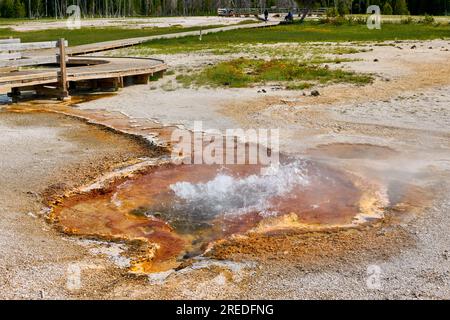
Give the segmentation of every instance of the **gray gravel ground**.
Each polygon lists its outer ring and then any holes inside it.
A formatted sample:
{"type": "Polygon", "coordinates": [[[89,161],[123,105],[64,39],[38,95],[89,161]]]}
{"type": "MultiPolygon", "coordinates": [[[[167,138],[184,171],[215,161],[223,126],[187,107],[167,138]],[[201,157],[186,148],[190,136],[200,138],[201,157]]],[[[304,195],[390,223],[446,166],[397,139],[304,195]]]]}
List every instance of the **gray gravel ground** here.
{"type": "MultiPolygon", "coordinates": [[[[0,187],[0,299],[63,299],[73,297],[73,293],[66,288],[68,266],[75,264],[82,264],[103,266],[108,262],[103,258],[89,254],[85,248],[67,239],[53,229],[42,217],[42,195],[50,185],[56,189],[70,189],[95,177],[99,170],[108,169],[100,163],[107,163],[106,159],[119,162],[131,156],[145,153],[139,146],[135,146],[129,139],[103,131],[78,121],[59,115],[42,113],[26,114],[19,114],[0,112],[0,129],[2,133],[0,137],[1,154],[0,187]]],[[[111,281],[110,270],[99,277],[93,277],[92,282],[86,281],[87,288],[94,283],[93,291],[111,281]]]]}
{"type": "MultiPolygon", "coordinates": [[[[365,99],[371,88],[360,89],[341,87],[322,88],[319,98],[292,97],[290,92],[288,102],[279,101],[284,91],[274,93],[270,98],[262,97],[255,89],[181,90],[167,92],[142,86],[126,88],[117,96],[83,104],[80,108],[118,111],[130,117],[155,119],[167,124],[190,125],[193,120],[201,119],[211,128],[245,127],[281,127],[282,150],[297,153],[303,153],[319,144],[342,143],[364,143],[390,147],[398,154],[390,159],[350,159],[330,158],[335,164],[386,181],[400,179],[423,186],[433,192],[434,200],[423,207],[417,206],[414,213],[405,213],[394,225],[409,237],[408,245],[379,253],[369,250],[373,238],[367,238],[366,249],[349,256],[339,256],[319,266],[303,268],[301,263],[279,257],[272,260],[250,262],[246,260],[227,263],[207,260],[180,271],[146,277],[124,276],[124,272],[104,257],[90,253],[86,246],[61,236],[38,215],[42,207],[40,194],[49,187],[69,189],[91,180],[108,169],[103,163],[118,163],[145,153],[126,138],[111,133],[105,134],[77,121],[58,116],[0,113],[0,137],[2,169],[0,173],[0,294],[2,298],[66,298],[77,297],[118,298],[248,298],[381,299],[450,299],[450,183],[450,91],[448,85],[449,53],[441,50],[441,46],[450,47],[448,42],[436,41],[428,43],[419,43],[419,50],[405,52],[413,43],[405,43],[403,51],[391,46],[360,54],[362,60],[352,65],[355,70],[385,70],[390,82],[376,82],[373,99],[365,99]],[[83,272],[83,287],[78,293],[66,290],[67,268],[73,261],[96,267],[83,272]],[[421,65],[428,57],[435,66],[425,70],[414,70],[411,66],[421,65]],[[369,289],[367,279],[375,280],[379,270],[379,288],[369,289]],[[425,80],[406,78],[416,72],[425,80]],[[374,57],[381,59],[376,67],[373,63],[374,57]],[[427,86],[427,80],[433,81],[433,87],[427,86]],[[430,44],[439,49],[428,50],[430,44]]],[[[388,231],[388,226],[377,236],[382,239],[388,231]]]]}

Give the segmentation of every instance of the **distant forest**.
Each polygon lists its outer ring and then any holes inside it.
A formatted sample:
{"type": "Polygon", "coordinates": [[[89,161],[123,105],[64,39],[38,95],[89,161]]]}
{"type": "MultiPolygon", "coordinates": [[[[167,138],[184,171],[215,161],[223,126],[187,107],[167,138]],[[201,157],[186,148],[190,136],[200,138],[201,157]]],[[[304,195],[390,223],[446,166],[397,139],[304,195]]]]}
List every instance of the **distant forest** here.
{"type": "Polygon", "coordinates": [[[192,15],[215,15],[218,7],[244,7],[263,8],[276,6],[282,8],[291,8],[301,6],[307,1],[318,7],[331,7],[344,4],[350,13],[365,13],[368,5],[379,5],[382,9],[384,14],[405,14],[420,15],[424,14],[439,15],[450,15],[450,0],[333,0],[309,1],[295,0],[221,0],[0,0],[0,17],[15,18],[23,18],[62,17],[66,16],[66,8],[73,4],[80,5],[82,17],[112,17],[135,16],[169,16],[192,15]]]}

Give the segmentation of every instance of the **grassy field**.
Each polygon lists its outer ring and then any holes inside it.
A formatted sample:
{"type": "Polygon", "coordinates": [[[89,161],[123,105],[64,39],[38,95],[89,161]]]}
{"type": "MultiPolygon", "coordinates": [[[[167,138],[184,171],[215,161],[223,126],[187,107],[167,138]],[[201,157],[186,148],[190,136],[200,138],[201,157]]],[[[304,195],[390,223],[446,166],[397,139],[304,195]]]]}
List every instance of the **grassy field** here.
{"type": "Polygon", "coordinates": [[[222,50],[228,46],[233,46],[243,44],[272,43],[287,42],[285,43],[322,42],[367,41],[406,40],[424,40],[431,39],[450,38],[450,25],[434,25],[412,24],[407,25],[399,24],[384,24],[381,30],[369,30],[366,25],[344,25],[338,26],[327,24],[306,23],[308,24],[281,25],[276,27],[256,29],[247,29],[236,31],[231,31],[208,35],[204,35],[201,42],[198,37],[191,37],[153,41],[142,45],[137,48],[154,50],[155,53],[174,53],[189,52],[201,50],[222,50]]]}
{"type": "Polygon", "coordinates": [[[339,69],[332,69],[310,62],[300,62],[295,60],[285,59],[275,59],[269,60],[240,58],[222,62],[196,73],[177,76],[176,80],[186,87],[195,86],[205,86],[216,87],[220,86],[240,88],[241,87],[250,87],[256,84],[262,84],[270,82],[276,82],[282,84],[288,89],[305,89],[311,87],[315,84],[337,83],[345,82],[360,85],[371,83],[373,79],[370,75],[363,75],[339,69]]]}
{"type": "MultiPolygon", "coordinates": [[[[69,41],[70,46],[106,41],[130,38],[166,34],[189,31],[199,30],[201,27],[194,27],[186,28],[174,26],[175,27],[156,27],[137,29],[113,27],[103,28],[83,28],[78,30],[62,29],[54,29],[37,31],[19,32],[8,29],[0,29],[0,39],[3,38],[14,37],[21,38],[23,42],[44,41],[55,40],[62,37],[69,41]]],[[[207,28],[221,27],[217,25],[218,26],[208,26],[207,28]]]]}
{"type": "MultiPolygon", "coordinates": [[[[153,41],[141,46],[141,48],[150,48],[161,53],[172,53],[221,48],[226,45],[286,42],[307,42],[316,41],[320,42],[329,41],[337,42],[348,41],[377,41],[415,39],[420,40],[442,38],[450,38],[450,25],[398,24],[383,24],[381,30],[370,30],[364,25],[343,25],[339,26],[309,22],[305,24],[283,25],[269,28],[251,29],[224,32],[216,34],[204,35],[201,43],[197,37],[153,41]]],[[[128,38],[173,33],[185,31],[199,30],[199,27],[184,28],[180,27],[171,27],[136,29],[111,27],[107,28],[84,28],[79,30],[59,29],[25,32],[19,32],[6,28],[0,28],[0,38],[19,37],[25,42],[30,41],[42,41],[53,40],[63,37],[68,40],[71,45],[76,45],[104,41],[128,38]]],[[[220,26],[209,26],[202,29],[217,27],[220,26]]]]}

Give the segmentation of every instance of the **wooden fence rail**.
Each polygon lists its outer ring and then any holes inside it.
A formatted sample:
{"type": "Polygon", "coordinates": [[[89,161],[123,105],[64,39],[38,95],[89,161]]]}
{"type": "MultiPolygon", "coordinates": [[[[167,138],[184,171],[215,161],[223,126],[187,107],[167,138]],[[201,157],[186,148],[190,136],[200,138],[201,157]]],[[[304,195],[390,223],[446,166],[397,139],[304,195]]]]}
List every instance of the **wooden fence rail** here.
{"type": "MultiPolygon", "coordinates": [[[[20,43],[0,43],[0,52],[5,51],[22,51],[35,50],[46,49],[55,48],[59,45],[57,41],[47,41],[46,42],[42,42],[20,43]]],[[[68,42],[66,40],[64,45],[68,46],[68,42]]]]}
{"type": "Polygon", "coordinates": [[[20,43],[21,41],[21,39],[18,39],[11,38],[7,39],[0,39],[0,44],[5,44],[20,43]]]}
{"type": "MultiPolygon", "coordinates": [[[[68,46],[68,42],[63,39],[56,41],[25,43],[21,43],[20,39],[4,39],[0,41],[0,72],[10,72],[15,70],[19,70],[20,67],[50,64],[59,64],[58,81],[58,87],[53,90],[55,95],[62,100],[69,98],[67,78],[67,73],[66,62],[68,58],[66,54],[66,47],[68,46]],[[58,52],[47,55],[31,55],[25,51],[44,49],[53,49],[58,47],[58,52]]],[[[17,88],[13,88],[12,95],[19,94],[17,88]]]]}
{"type": "Polygon", "coordinates": [[[2,60],[2,54],[0,54],[0,68],[16,68],[28,66],[32,66],[48,64],[54,64],[59,63],[58,55],[44,56],[28,57],[24,57],[19,53],[17,54],[10,54],[12,60],[2,60]]]}
{"type": "Polygon", "coordinates": [[[1,68],[2,64],[4,61],[5,60],[21,59],[22,55],[20,52],[5,53],[1,53],[0,51],[0,66],[1,68]]]}
{"type": "MultiPolygon", "coordinates": [[[[31,66],[47,64],[55,64],[60,62],[60,60],[57,53],[42,56],[38,55],[32,56],[27,56],[24,51],[43,49],[59,48],[59,41],[36,42],[30,43],[21,43],[21,39],[4,39],[0,44],[0,69],[9,68],[18,68],[27,66],[31,66]]],[[[68,42],[64,40],[64,45],[68,47],[68,42]]]]}

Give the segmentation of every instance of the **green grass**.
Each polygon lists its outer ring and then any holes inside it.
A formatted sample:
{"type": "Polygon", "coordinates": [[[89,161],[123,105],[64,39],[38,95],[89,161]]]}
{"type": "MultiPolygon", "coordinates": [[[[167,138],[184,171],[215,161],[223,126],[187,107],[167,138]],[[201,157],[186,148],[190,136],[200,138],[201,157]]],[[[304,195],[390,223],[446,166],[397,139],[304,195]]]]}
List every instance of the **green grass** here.
{"type": "Polygon", "coordinates": [[[240,58],[229,61],[222,62],[191,75],[183,74],[176,77],[177,81],[186,87],[193,86],[206,86],[215,87],[222,86],[238,88],[248,87],[269,82],[275,82],[283,84],[289,89],[307,89],[317,82],[322,84],[342,82],[360,85],[371,83],[373,79],[370,75],[361,75],[351,72],[338,69],[330,69],[316,64],[299,62],[294,60],[284,59],[275,59],[269,60],[240,58]]]}
{"type": "Polygon", "coordinates": [[[406,25],[398,24],[383,24],[381,30],[369,30],[366,25],[343,25],[339,26],[309,22],[304,24],[283,25],[267,28],[235,30],[214,34],[204,35],[201,42],[198,37],[190,37],[174,39],[156,40],[142,45],[136,48],[143,50],[147,49],[155,53],[173,54],[177,53],[208,50],[224,52],[228,51],[233,52],[233,46],[263,43],[265,44],[285,42],[292,43],[319,42],[373,41],[400,40],[422,40],[442,38],[450,38],[450,25],[438,25],[440,26],[417,24],[406,25]]]}
{"type": "MultiPolygon", "coordinates": [[[[413,39],[422,40],[440,38],[450,38],[450,25],[434,25],[412,24],[408,25],[396,24],[383,24],[381,30],[370,30],[364,25],[343,25],[339,26],[310,22],[303,24],[284,25],[267,28],[235,30],[214,34],[204,35],[201,42],[198,37],[190,37],[152,41],[138,48],[149,48],[157,53],[169,53],[189,52],[203,50],[224,50],[231,45],[243,44],[291,42],[297,43],[314,42],[371,41],[400,40],[413,39]]],[[[0,38],[19,37],[25,42],[54,40],[62,37],[69,40],[70,45],[75,45],[128,38],[172,33],[186,31],[199,30],[199,27],[185,28],[175,26],[171,27],[135,29],[115,27],[103,28],[85,28],[77,30],[60,29],[20,32],[5,28],[0,28],[0,38]]],[[[209,26],[202,29],[217,27],[220,26],[209,26]]]]}
{"type": "Polygon", "coordinates": [[[149,46],[137,46],[129,48],[120,49],[110,53],[115,56],[124,56],[147,57],[157,54],[173,54],[189,52],[200,52],[209,53],[215,55],[228,55],[232,54],[249,57],[291,59],[310,60],[315,63],[333,63],[348,62],[356,60],[348,57],[330,57],[330,55],[347,55],[370,51],[372,49],[361,46],[357,48],[346,45],[334,44],[335,45],[321,44],[310,44],[290,43],[266,44],[250,45],[244,43],[235,45],[207,46],[167,47],[159,49],[152,48],[149,46]]]}
{"type": "MultiPolygon", "coordinates": [[[[122,39],[157,35],[199,30],[201,27],[196,27],[184,28],[180,26],[174,26],[170,27],[155,27],[139,29],[113,27],[103,28],[86,28],[70,30],[71,29],[54,29],[34,31],[21,32],[6,28],[0,28],[0,38],[16,37],[22,39],[22,42],[31,42],[56,40],[60,38],[64,38],[69,41],[69,45],[72,46],[98,42],[122,39]]],[[[208,26],[207,28],[221,27],[217,25],[215,26],[208,26]]]]}
{"type": "MultiPolygon", "coordinates": [[[[296,24],[266,28],[234,30],[215,34],[204,35],[201,42],[198,37],[188,37],[176,39],[156,40],[140,46],[139,48],[148,48],[158,53],[172,53],[189,52],[203,50],[218,50],[225,51],[227,47],[239,44],[248,44],[290,42],[296,43],[315,42],[372,41],[398,40],[415,39],[420,40],[442,38],[450,38],[450,25],[436,25],[412,24],[408,25],[383,23],[381,30],[370,30],[364,25],[343,25],[339,26],[309,22],[302,25],[296,24]]],[[[19,37],[25,42],[54,40],[62,37],[69,40],[70,45],[75,45],[128,38],[172,33],[186,31],[199,30],[199,27],[185,28],[175,26],[171,27],[135,29],[115,27],[103,28],[85,28],[78,30],[60,29],[20,32],[5,28],[0,28],[0,38],[19,37]]],[[[16,20],[3,19],[1,23],[11,22],[16,20]]],[[[217,27],[220,26],[209,26],[202,29],[217,27]]]]}

